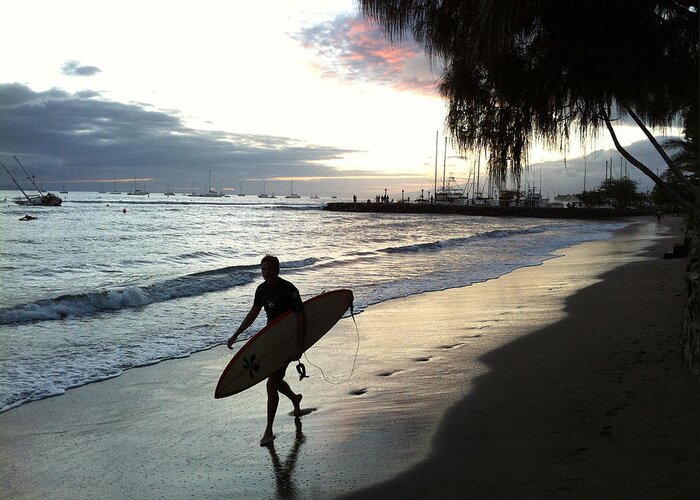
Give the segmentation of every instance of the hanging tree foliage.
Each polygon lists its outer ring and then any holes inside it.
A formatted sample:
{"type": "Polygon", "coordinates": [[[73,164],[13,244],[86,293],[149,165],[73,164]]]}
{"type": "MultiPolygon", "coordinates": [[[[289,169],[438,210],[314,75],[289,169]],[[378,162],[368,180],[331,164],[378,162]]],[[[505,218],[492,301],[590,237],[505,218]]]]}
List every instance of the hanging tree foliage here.
{"type": "Polygon", "coordinates": [[[697,148],[695,132],[698,121],[698,1],[604,0],[521,0],[359,0],[365,17],[378,23],[393,40],[409,36],[422,45],[430,56],[444,64],[440,92],[449,102],[447,126],[457,146],[462,150],[485,149],[489,151],[489,170],[494,179],[503,182],[508,171],[517,176],[527,161],[528,150],[535,140],[564,150],[574,131],[584,140],[602,130],[608,129],[622,155],[675,197],[681,205],[693,210],[693,198],[700,199],[697,187],[685,172],[669,158],[647,128],[684,123],[691,148],[697,148]],[[681,193],[674,191],[620,144],[615,133],[615,120],[627,116],[642,128],[672,170],[683,179],[688,189],[681,193]]]}

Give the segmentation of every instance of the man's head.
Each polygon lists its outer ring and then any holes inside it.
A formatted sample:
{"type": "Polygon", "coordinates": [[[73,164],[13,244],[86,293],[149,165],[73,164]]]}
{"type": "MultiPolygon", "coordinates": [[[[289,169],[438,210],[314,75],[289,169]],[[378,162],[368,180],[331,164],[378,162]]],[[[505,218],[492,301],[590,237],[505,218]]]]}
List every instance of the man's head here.
{"type": "Polygon", "coordinates": [[[269,283],[274,283],[277,279],[279,274],[280,268],[279,258],[271,255],[266,255],[261,261],[261,269],[262,275],[265,281],[269,283]]]}

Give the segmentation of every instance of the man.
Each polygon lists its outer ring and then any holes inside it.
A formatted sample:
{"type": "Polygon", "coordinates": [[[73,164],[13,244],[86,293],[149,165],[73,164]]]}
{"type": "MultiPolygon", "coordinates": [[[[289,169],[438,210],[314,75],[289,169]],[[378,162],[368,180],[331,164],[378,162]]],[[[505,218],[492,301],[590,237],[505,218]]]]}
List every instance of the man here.
{"type": "MultiPolygon", "coordinates": [[[[261,262],[261,271],[264,282],[258,286],[255,293],[254,304],[236,331],[227,342],[228,349],[232,349],[233,344],[242,332],[246,330],[255,320],[264,306],[268,323],[288,310],[293,309],[296,315],[297,323],[297,352],[290,360],[297,360],[302,356],[306,330],[306,320],[300,295],[296,287],[290,282],[279,277],[280,265],[277,257],[266,255],[261,262]]],[[[284,379],[288,362],[267,379],[267,426],[260,442],[260,446],[266,446],[272,443],[275,437],[272,429],[279,401],[278,393],[282,393],[290,399],[294,407],[294,413],[297,417],[301,415],[300,402],[302,398],[302,394],[295,394],[284,379]]]]}

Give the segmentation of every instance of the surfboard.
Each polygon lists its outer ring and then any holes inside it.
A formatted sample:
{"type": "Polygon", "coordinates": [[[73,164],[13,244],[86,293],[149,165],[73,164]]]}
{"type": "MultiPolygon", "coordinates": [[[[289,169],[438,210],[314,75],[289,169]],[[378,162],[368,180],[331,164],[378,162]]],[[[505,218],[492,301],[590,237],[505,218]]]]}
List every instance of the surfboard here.
{"type": "MultiPolygon", "coordinates": [[[[215,391],[215,398],[222,398],[236,394],[245,390],[264,380],[290,360],[297,348],[297,325],[295,313],[291,310],[275,319],[251,338],[246,343],[234,356],[222,372],[215,391]]],[[[306,334],[303,349],[307,350],[332,328],[353,304],[352,290],[342,289],[323,293],[304,302],[304,309],[306,317],[306,334]]]]}

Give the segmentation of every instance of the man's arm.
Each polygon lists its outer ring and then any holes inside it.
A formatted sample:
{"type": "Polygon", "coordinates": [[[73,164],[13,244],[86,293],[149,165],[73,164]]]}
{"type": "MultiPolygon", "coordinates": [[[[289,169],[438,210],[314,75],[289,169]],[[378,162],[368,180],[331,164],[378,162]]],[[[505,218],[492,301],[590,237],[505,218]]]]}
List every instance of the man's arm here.
{"type": "Polygon", "coordinates": [[[259,314],[262,308],[259,306],[253,305],[251,309],[246,316],[234,334],[228,339],[227,343],[227,347],[231,350],[233,344],[241,333],[251,326],[259,314]]]}

